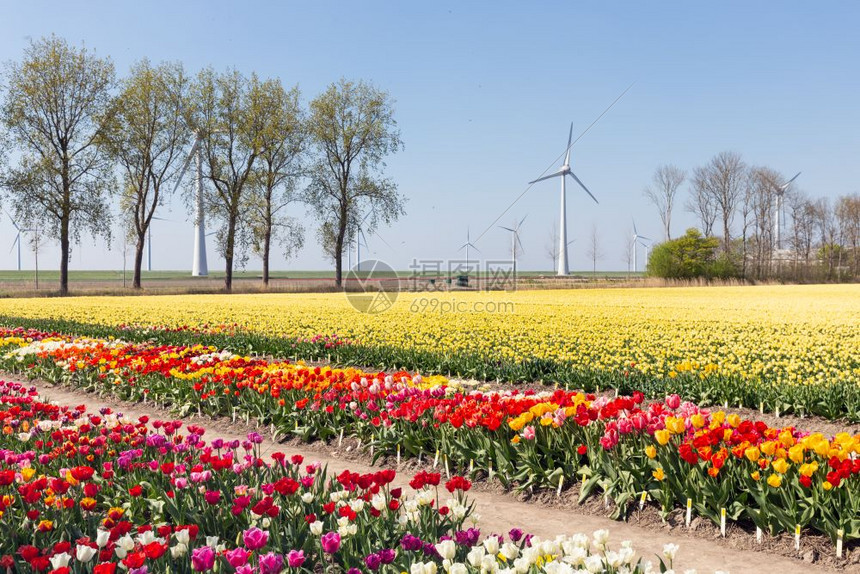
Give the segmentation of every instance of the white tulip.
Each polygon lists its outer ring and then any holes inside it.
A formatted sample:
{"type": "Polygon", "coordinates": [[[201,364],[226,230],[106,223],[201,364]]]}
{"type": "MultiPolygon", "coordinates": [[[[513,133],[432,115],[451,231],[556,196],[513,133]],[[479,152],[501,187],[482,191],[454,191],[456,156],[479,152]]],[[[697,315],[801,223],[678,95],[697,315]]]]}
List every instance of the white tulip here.
{"type": "Polygon", "coordinates": [[[55,569],[66,567],[71,559],[71,555],[66,552],[56,554],[50,558],[51,565],[55,569]]]}
{"type": "Polygon", "coordinates": [[[314,501],[314,497],[313,493],[308,492],[304,492],[306,493],[303,493],[301,498],[304,503],[308,504],[314,501]]]}
{"type": "Polygon", "coordinates": [[[663,548],[663,556],[671,562],[675,559],[675,556],[679,548],[679,546],[675,544],[671,543],[666,543],[663,548]]]}
{"type": "Polygon", "coordinates": [[[110,532],[103,530],[98,530],[97,534],[96,543],[99,548],[104,548],[108,544],[110,537],[110,532]]]}
{"type": "Polygon", "coordinates": [[[604,565],[603,560],[599,555],[595,555],[587,557],[584,564],[587,571],[591,573],[596,574],[604,571],[604,565]]]}
{"type": "Polygon", "coordinates": [[[496,536],[488,536],[483,542],[484,547],[487,553],[493,556],[499,553],[500,546],[499,542],[499,538],[496,536]]]}
{"type": "Polygon", "coordinates": [[[180,543],[170,549],[172,559],[177,559],[181,558],[187,554],[188,548],[185,543],[180,543]]]}
{"type": "Polygon", "coordinates": [[[323,523],[318,520],[310,524],[310,529],[311,533],[315,536],[321,536],[323,529],[323,523]]]}
{"type": "Polygon", "coordinates": [[[458,562],[450,565],[448,569],[448,574],[467,574],[468,570],[465,564],[458,562]]]}
{"type": "Polygon", "coordinates": [[[436,550],[442,558],[444,560],[451,560],[454,558],[456,551],[456,543],[452,540],[443,540],[434,546],[436,550]]]}
{"type": "Polygon", "coordinates": [[[471,549],[467,555],[467,562],[474,568],[480,568],[481,561],[486,552],[485,548],[482,546],[476,546],[471,549]]]}
{"type": "Polygon", "coordinates": [[[78,545],[76,548],[76,552],[75,554],[76,560],[82,563],[86,563],[92,560],[97,553],[96,549],[86,545],[78,545]]]}

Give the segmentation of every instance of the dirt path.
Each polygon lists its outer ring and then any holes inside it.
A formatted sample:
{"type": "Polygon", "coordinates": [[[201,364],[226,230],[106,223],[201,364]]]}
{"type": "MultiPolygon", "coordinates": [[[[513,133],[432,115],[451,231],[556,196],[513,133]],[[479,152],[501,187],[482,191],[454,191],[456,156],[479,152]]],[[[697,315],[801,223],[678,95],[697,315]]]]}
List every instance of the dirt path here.
{"type": "MultiPolygon", "coordinates": [[[[475,512],[480,515],[479,526],[484,533],[505,533],[514,526],[545,538],[578,532],[589,533],[599,529],[609,529],[614,548],[623,540],[632,539],[635,549],[647,559],[655,559],[652,553],[661,551],[664,544],[672,542],[681,545],[675,565],[677,573],[693,567],[703,574],[720,570],[733,574],[769,572],[784,574],[819,572],[860,573],[860,563],[856,562],[838,570],[824,565],[830,558],[824,555],[834,551],[820,540],[803,546],[798,554],[792,548],[793,538],[769,539],[761,546],[756,545],[751,535],[738,528],[730,528],[724,540],[710,524],[702,524],[696,532],[690,532],[682,526],[672,527],[655,519],[656,511],[639,516],[640,524],[618,522],[591,513],[596,509],[576,505],[571,492],[557,499],[549,493],[536,501],[518,500],[515,495],[495,491],[492,486],[477,486],[470,494],[476,505],[475,512]],[[797,558],[779,554],[795,554],[797,558]],[[760,553],[757,548],[768,549],[760,553]]],[[[340,452],[335,445],[294,443],[280,444],[267,439],[261,445],[265,454],[280,450],[303,454],[306,458],[320,461],[335,473],[348,469],[362,473],[373,469],[366,460],[359,456],[345,442],[340,452]]],[[[82,404],[94,411],[105,405],[134,418],[143,415],[174,419],[174,414],[142,404],[131,404],[37,381],[35,385],[42,396],[60,404],[74,406],[82,404]]],[[[229,421],[192,417],[186,421],[206,428],[208,438],[244,439],[251,427],[229,421]]],[[[406,487],[413,465],[400,465],[399,484],[406,487]]],[[[854,549],[852,560],[860,558],[854,549]]],[[[7,374],[5,380],[16,380],[7,374]]]]}

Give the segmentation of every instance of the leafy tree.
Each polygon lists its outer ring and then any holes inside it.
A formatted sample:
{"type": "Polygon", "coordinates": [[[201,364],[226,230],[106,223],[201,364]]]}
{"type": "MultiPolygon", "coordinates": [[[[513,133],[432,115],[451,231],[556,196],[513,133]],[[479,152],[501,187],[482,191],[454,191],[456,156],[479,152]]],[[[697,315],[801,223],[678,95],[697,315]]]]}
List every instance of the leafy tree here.
{"type": "Polygon", "coordinates": [[[295,185],[302,168],[301,161],[306,148],[307,133],[299,103],[299,91],[297,87],[287,91],[277,80],[267,80],[263,85],[261,104],[268,116],[267,125],[261,136],[261,153],[255,169],[250,179],[244,212],[249,224],[252,251],[261,257],[263,266],[263,285],[269,285],[269,265],[273,239],[280,243],[287,259],[302,247],[304,240],[304,228],[295,218],[287,216],[284,212],[289,204],[297,199],[295,185]]]}
{"type": "Polygon", "coordinates": [[[104,145],[104,134],[111,110],[111,92],[115,84],[114,66],[110,60],[97,57],[90,49],[73,47],[63,39],[53,36],[32,43],[25,51],[23,61],[6,64],[2,79],[8,90],[0,107],[0,119],[10,143],[20,151],[20,159],[3,174],[2,183],[17,219],[27,227],[38,228],[59,241],[61,254],[60,269],[60,294],[68,294],[68,269],[72,240],[79,240],[82,231],[89,231],[95,236],[110,238],[110,211],[106,198],[113,186],[112,166],[104,145]]]}
{"type": "Polygon", "coordinates": [[[207,210],[221,225],[218,241],[219,252],[225,258],[225,290],[229,292],[232,288],[234,262],[244,257],[243,249],[251,240],[250,232],[243,217],[243,213],[249,180],[254,172],[255,164],[265,150],[267,134],[271,128],[267,105],[270,100],[266,92],[273,86],[274,82],[261,82],[255,74],[248,79],[235,69],[219,74],[209,68],[200,72],[192,88],[192,98],[194,103],[193,126],[200,133],[204,162],[204,176],[212,182],[214,188],[205,192],[204,202],[207,210]]]}
{"type": "Polygon", "coordinates": [[[312,101],[309,128],[311,141],[315,147],[315,156],[309,170],[310,183],[305,193],[306,201],[318,211],[322,221],[318,233],[323,250],[335,261],[336,286],[342,285],[342,256],[347,238],[353,236],[360,223],[365,232],[373,231],[380,222],[390,223],[404,213],[404,198],[398,193],[396,184],[383,176],[384,158],[402,148],[402,143],[393,115],[393,103],[389,95],[369,84],[341,79],[312,101]]]}
{"type": "Polygon", "coordinates": [[[726,278],[736,275],[736,270],[729,256],[724,253],[718,259],[716,255],[717,251],[720,246],[720,241],[714,237],[706,237],[698,230],[690,227],[683,236],[657,245],[652,250],[647,264],[646,273],[650,276],[673,279],[713,278],[714,277],[726,278]]]}
{"type": "Polygon", "coordinates": [[[185,147],[194,137],[184,116],[187,106],[189,83],[181,64],[164,63],[154,68],[146,59],[132,66],[130,75],[122,83],[122,89],[114,104],[115,113],[106,138],[109,151],[123,169],[124,184],[120,199],[120,209],[127,222],[131,238],[135,243],[133,288],[141,289],[141,271],[147,233],[157,208],[162,205],[185,155],[185,147]]]}

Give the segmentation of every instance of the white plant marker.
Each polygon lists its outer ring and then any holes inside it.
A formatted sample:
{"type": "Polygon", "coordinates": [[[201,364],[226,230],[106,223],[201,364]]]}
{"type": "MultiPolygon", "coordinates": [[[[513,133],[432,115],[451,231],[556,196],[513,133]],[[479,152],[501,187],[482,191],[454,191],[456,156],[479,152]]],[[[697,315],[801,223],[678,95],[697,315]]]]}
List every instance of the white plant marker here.
{"type": "Polygon", "coordinates": [[[642,511],[644,507],[647,497],[648,494],[647,491],[643,491],[640,498],[639,505],[639,510],[642,511]]]}
{"type": "Polygon", "coordinates": [[[724,508],[721,508],[721,536],[724,537],[726,536],[726,508],[722,507],[724,508]]]}
{"type": "Polygon", "coordinates": [[[726,399],[724,402],[724,409],[728,409],[728,402],[726,399]]]}
{"type": "Polygon", "coordinates": [[[686,527],[689,528],[691,523],[692,503],[692,499],[688,497],[686,507],[686,517],[685,524],[686,522],[686,527]]]}
{"type": "Polygon", "coordinates": [[[399,444],[398,443],[396,450],[396,462],[397,466],[399,466],[401,461],[401,449],[399,444]]]}
{"type": "Polygon", "coordinates": [[[492,461],[490,461],[488,467],[488,480],[491,481],[493,480],[493,472],[492,461]]]}
{"type": "Polygon", "coordinates": [[[433,466],[434,469],[437,468],[439,459],[439,455],[440,453],[438,448],[437,447],[434,459],[433,466]]]}
{"type": "Polygon", "coordinates": [[[760,403],[760,413],[763,414],[764,412],[764,403],[762,400],[760,403]]]}
{"type": "Polygon", "coordinates": [[[837,531],[836,554],[837,558],[843,558],[843,545],[844,529],[840,529],[837,531]]]}
{"type": "Polygon", "coordinates": [[[417,459],[417,464],[420,466],[422,462],[422,459],[423,451],[419,451],[417,459]]]}
{"type": "Polygon", "coordinates": [[[761,545],[762,541],[763,532],[760,527],[756,527],[756,542],[761,545]]]}
{"type": "Polygon", "coordinates": [[[474,459],[470,459],[469,468],[469,472],[470,476],[471,476],[474,470],[474,459]]]}
{"type": "Polygon", "coordinates": [[[451,477],[449,466],[449,463],[447,454],[445,454],[444,457],[444,463],[446,475],[446,476],[449,480],[451,477]]]}
{"type": "Polygon", "coordinates": [[[340,448],[342,444],[344,435],[344,430],[342,427],[339,435],[338,446],[340,448]]]}
{"type": "Polygon", "coordinates": [[[798,550],[800,549],[800,545],[801,525],[797,523],[795,530],[795,549],[798,550]]]}
{"type": "Polygon", "coordinates": [[[557,492],[557,497],[560,497],[563,485],[563,476],[560,476],[559,478],[557,492]]]}
{"type": "Polygon", "coordinates": [[[373,458],[374,454],[374,446],[372,443],[370,446],[370,457],[373,458]]]}

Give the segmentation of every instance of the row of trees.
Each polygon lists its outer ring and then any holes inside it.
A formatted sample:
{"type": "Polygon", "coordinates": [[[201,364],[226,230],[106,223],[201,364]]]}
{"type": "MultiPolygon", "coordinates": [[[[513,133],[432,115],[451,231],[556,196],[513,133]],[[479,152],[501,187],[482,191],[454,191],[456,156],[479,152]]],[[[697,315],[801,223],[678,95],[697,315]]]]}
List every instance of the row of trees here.
{"type": "MultiPolygon", "coordinates": [[[[738,153],[724,152],[715,156],[705,165],[694,168],[690,175],[672,165],[659,166],[644,193],[657,209],[664,227],[665,241],[671,240],[671,220],[684,181],[690,181],[684,208],[696,216],[703,239],[718,238],[713,245],[712,262],[720,261],[712,274],[756,279],[821,280],[848,280],[860,277],[860,194],[842,196],[832,202],[827,198],[812,198],[792,186],[786,186],[787,177],[771,168],[748,165],[738,153]]],[[[656,267],[648,267],[652,273],[659,274],[656,267]]],[[[689,242],[694,239],[689,235],[684,237],[689,242]]]]}
{"type": "MultiPolygon", "coordinates": [[[[201,145],[204,210],[218,223],[218,250],[225,260],[225,289],[231,291],[234,266],[254,253],[263,260],[263,280],[267,285],[273,245],[279,244],[287,258],[303,245],[304,229],[300,221],[285,214],[288,204],[302,200],[318,213],[320,244],[335,263],[338,286],[342,278],[342,253],[361,225],[366,232],[403,214],[404,199],[393,182],[384,176],[385,158],[402,147],[390,95],[367,83],[339,80],[302,109],[298,86],[287,90],[277,78],[263,79],[231,69],[220,73],[208,67],[192,78],[179,63],[150,64],[146,59],[135,64],[126,77],[118,79],[112,61],[54,36],[31,43],[20,62],[8,62],[1,77],[6,88],[0,104],[0,134],[6,162],[0,153],[0,185],[11,210],[24,227],[38,229],[58,241],[61,249],[60,292],[68,293],[68,266],[71,246],[84,232],[110,240],[111,221],[117,213],[136,246],[133,287],[139,288],[146,235],[157,212],[177,189],[193,141],[201,145]]],[[[183,199],[192,206],[193,185],[185,185],[183,199]]]]}

